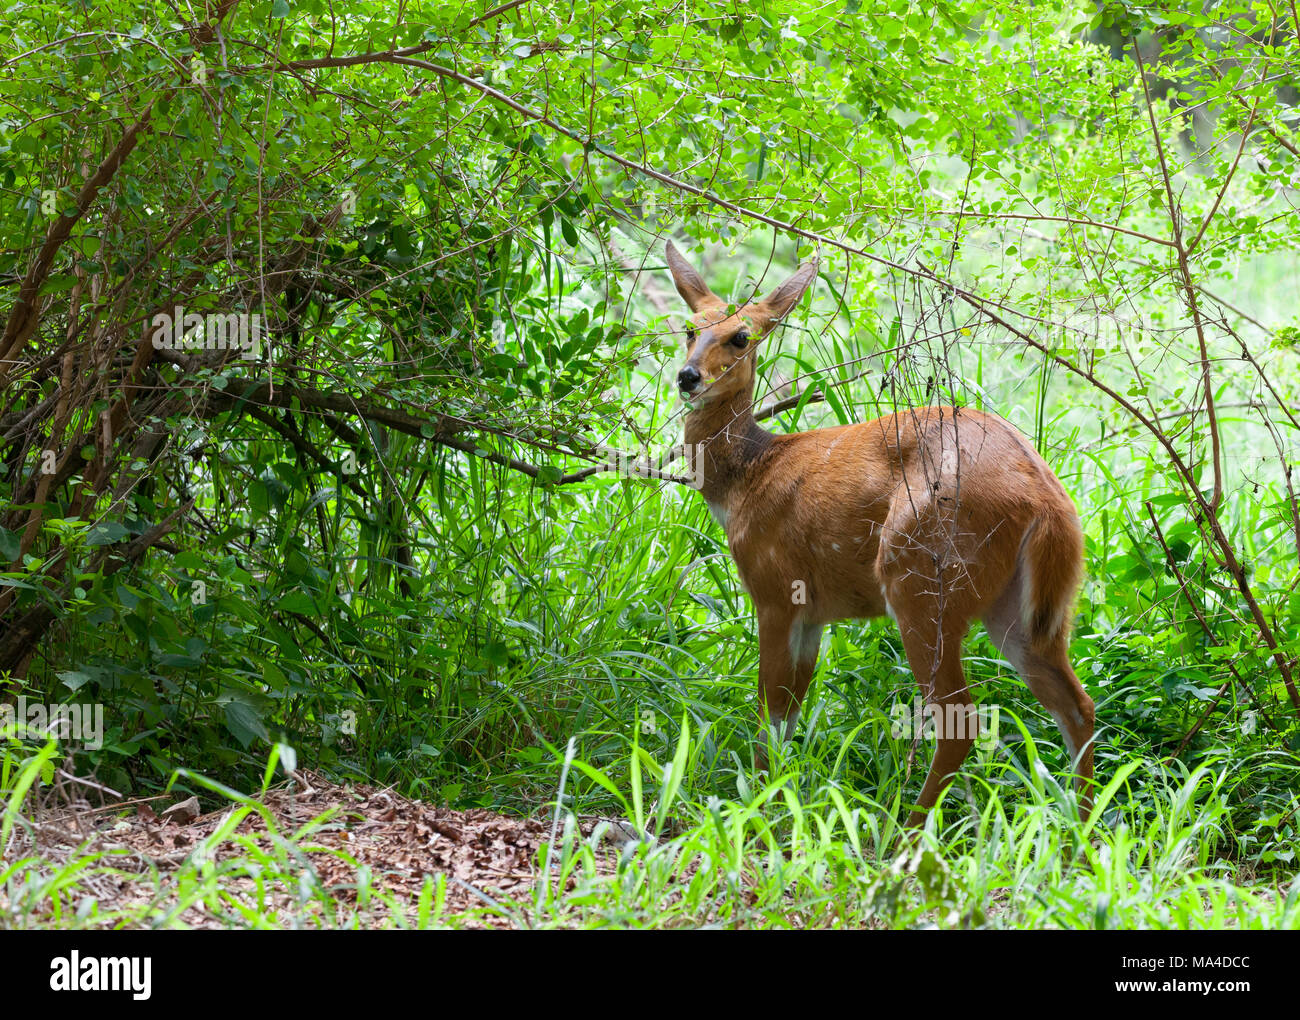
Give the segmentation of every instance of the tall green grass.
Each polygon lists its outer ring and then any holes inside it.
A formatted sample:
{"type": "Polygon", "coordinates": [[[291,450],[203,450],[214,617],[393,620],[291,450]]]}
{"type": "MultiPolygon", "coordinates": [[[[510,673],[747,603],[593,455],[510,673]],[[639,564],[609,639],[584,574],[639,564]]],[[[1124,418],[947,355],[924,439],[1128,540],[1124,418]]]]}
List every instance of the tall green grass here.
{"type": "MultiPolygon", "coordinates": [[[[1250,876],[1222,856],[1230,823],[1227,770],[1163,768],[1153,761],[1132,761],[1100,791],[1093,820],[1081,823],[1069,786],[1044,768],[1031,739],[1020,762],[1000,764],[966,788],[956,785],[919,833],[904,834],[895,823],[902,791],[886,790],[886,801],[830,779],[838,756],[788,747],[774,762],[771,780],[753,784],[738,772],[732,797],[700,794],[698,778],[705,737],[683,724],[674,743],[657,756],[631,737],[620,762],[628,781],[554,748],[552,765],[560,770],[550,840],[538,849],[533,893],[524,901],[492,897],[492,888],[477,888],[477,907],[457,913],[447,908],[448,875],[427,879],[414,897],[396,897],[371,871],[337,850],[328,851],[353,868],[354,882],[327,889],[307,853],[326,814],[288,832],[257,800],[197,776],[188,777],[230,804],[220,826],[174,870],[146,878],[151,896],[102,910],[95,893],[104,879],[140,877],[115,866],[114,853],[75,854],[58,866],[31,854],[11,861],[0,874],[0,925],[7,927],[184,927],[200,922],[247,928],[356,927],[454,927],[492,923],[521,927],[958,928],[1171,929],[1300,927],[1300,881],[1281,872],[1250,876]],[[581,780],[607,793],[643,837],[613,849],[598,832],[584,838],[573,813],[587,798],[569,793],[581,780]],[[262,835],[237,832],[247,817],[256,815],[262,835]]],[[[15,766],[20,780],[31,783],[43,764],[38,755],[15,766]]],[[[18,802],[11,797],[4,822],[22,825],[18,802]]]]}

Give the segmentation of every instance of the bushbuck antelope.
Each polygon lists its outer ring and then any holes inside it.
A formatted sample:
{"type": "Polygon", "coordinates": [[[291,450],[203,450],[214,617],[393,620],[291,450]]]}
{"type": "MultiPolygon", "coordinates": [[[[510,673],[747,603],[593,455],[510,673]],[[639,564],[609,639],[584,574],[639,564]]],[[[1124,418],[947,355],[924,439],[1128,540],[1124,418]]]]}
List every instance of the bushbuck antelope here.
{"type": "MultiPolygon", "coordinates": [[[[1089,810],[1093,760],[1094,704],[1077,679],[1068,656],[1072,606],[1082,568],[1082,537],[1077,512],[1058,479],[1026,439],[1007,422],[977,410],[945,406],[908,409],[867,423],[781,435],[762,430],[752,415],[758,345],[797,303],[816,276],[816,261],[806,263],[775,290],[730,312],[670,241],[665,251],[676,288],[692,312],[686,331],[687,353],[676,382],[688,409],[684,438],[703,497],[725,533],[741,580],[756,608],[760,647],[760,713],[779,736],[791,733],[815,667],[823,625],[837,620],[891,615],[898,623],[909,663],[935,718],[937,743],[929,772],[908,824],[919,824],[968,754],[978,724],[961,663],[962,639],[976,618],[1058,724],[1076,768],[1082,811],[1089,810]]],[[[759,767],[766,767],[766,726],[759,747],[759,767]]]]}

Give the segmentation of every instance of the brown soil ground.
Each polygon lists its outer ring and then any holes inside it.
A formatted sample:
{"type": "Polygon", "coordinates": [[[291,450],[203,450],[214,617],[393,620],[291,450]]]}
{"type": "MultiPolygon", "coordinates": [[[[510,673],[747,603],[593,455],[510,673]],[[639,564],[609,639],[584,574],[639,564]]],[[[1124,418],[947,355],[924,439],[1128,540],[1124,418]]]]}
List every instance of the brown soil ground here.
{"type": "MultiPolygon", "coordinates": [[[[299,781],[273,789],[259,799],[274,821],[270,828],[259,813],[251,812],[209,858],[218,875],[208,888],[221,890],[223,903],[183,893],[178,878],[196,878],[192,856],[240,804],[201,814],[194,799],[172,804],[168,798],[96,805],[74,799],[58,809],[44,808],[2,857],[9,860],[36,858],[52,870],[88,853],[105,854],[82,880],[82,893],[96,898],[95,916],[138,927],[120,914],[150,903],[174,924],[190,927],[229,927],[241,903],[249,907],[261,900],[258,913],[283,927],[395,927],[395,910],[414,926],[418,896],[427,879],[445,876],[446,914],[458,914],[457,927],[526,927],[540,874],[538,849],[551,838],[551,818],[513,818],[482,809],[458,810],[431,805],[368,786],[340,786],[314,774],[297,773],[299,781]],[[260,884],[238,864],[257,858],[260,851],[289,862],[267,868],[272,880],[260,884]],[[369,888],[386,890],[388,898],[358,892],[360,868],[369,869],[369,888]],[[293,842],[299,852],[286,851],[286,840],[325,814],[327,819],[293,842]],[[493,905],[506,908],[509,918],[497,917],[493,905]],[[302,881],[317,895],[298,894],[302,881]]],[[[601,868],[613,866],[616,850],[597,833],[601,868]]],[[[608,828],[595,818],[578,823],[584,838],[608,828]]],[[[9,907],[0,888],[0,914],[9,907]]]]}

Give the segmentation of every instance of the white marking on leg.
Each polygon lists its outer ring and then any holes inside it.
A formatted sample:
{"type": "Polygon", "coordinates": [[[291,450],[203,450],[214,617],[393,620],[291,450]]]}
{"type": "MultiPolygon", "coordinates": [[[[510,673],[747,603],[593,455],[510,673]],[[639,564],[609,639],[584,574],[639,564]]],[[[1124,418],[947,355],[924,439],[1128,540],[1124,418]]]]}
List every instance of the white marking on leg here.
{"type": "Polygon", "coordinates": [[[760,735],[761,745],[765,752],[770,748],[772,739],[782,742],[790,738],[794,731],[800,712],[799,707],[791,706],[790,710],[784,715],[769,710],[768,724],[762,728],[760,735]]]}
{"type": "Polygon", "coordinates": [[[789,634],[789,646],[792,662],[796,664],[814,660],[819,652],[822,629],[820,625],[807,623],[800,621],[795,621],[791,626],[789,634]]]}
{"type": "Polygon", "coordinates": [[[1049,708],[1048,710],[1055,721],[1062,735],[1066,748],[1071,760],[1072,765],[1079,759],[1080,748],[1076,746],[1066,725],[1066,722],[1062,715],[1055,710],[1049,708]]]}

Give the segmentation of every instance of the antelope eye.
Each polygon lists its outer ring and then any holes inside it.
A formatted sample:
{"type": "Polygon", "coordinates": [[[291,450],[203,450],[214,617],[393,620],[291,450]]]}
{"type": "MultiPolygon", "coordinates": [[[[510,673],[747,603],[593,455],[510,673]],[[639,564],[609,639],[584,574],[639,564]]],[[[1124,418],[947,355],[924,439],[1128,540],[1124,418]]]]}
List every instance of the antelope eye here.
{"type": "Polygon", "coordinates": [[[729,342],[738,349],[742,349],[747,346],[750,338],[748,333],[742,330],[734,335],[729,342]]]}
{"type": "Polygon", "coordinates": [[[688,326],[685,330],[685,337],[688,345],[694,342],[696,338],[696,330],[688,326]]]}

